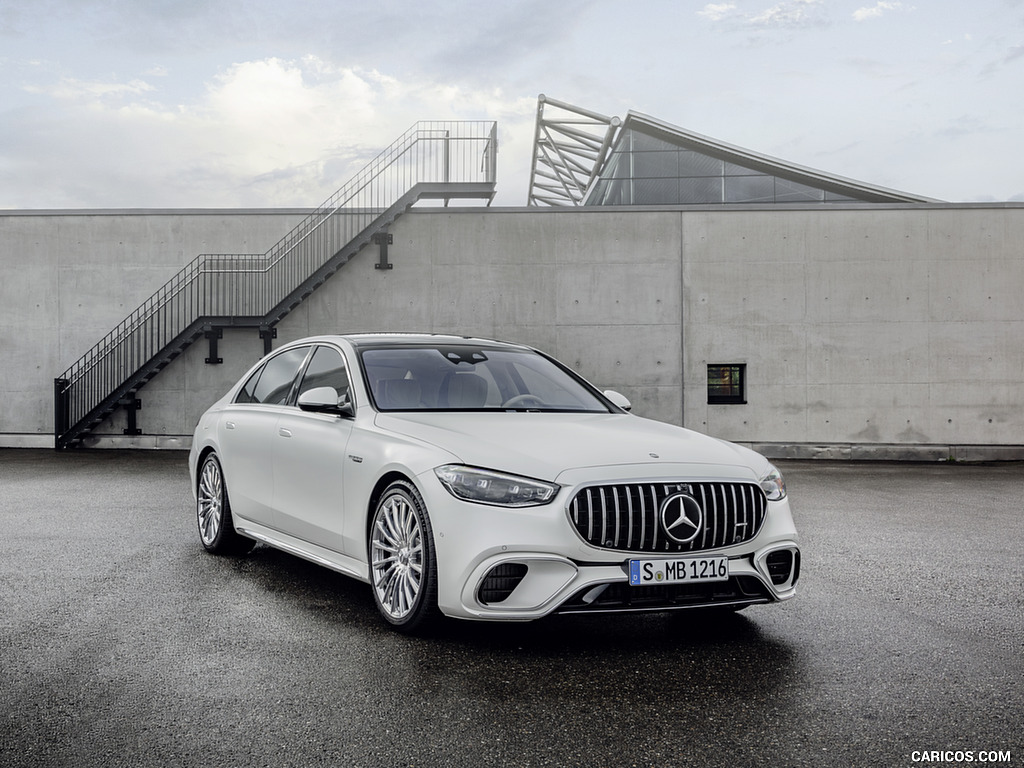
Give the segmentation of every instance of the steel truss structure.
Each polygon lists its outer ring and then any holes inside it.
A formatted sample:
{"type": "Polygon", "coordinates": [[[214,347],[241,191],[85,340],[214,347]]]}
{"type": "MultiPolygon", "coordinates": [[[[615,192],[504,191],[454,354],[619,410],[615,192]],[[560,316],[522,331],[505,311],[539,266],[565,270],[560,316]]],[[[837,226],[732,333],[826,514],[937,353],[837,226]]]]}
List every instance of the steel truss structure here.
{"type": "Polygon", "coordinates": [[[581,206],[590,187],[603,167],[617,131],[622,122],[620,118],[607,116],[546,97],[542,93],[538,98],[538,104],[528,206],[581,206]]]}

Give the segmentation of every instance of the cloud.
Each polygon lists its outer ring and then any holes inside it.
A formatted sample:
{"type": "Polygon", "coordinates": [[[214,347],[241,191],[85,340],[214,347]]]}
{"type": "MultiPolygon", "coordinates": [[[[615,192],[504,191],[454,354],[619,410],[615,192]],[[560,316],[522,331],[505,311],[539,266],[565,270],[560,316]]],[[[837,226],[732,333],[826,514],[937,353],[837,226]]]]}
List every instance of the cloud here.
{"type": "Polygon", "coordinates": [[[786,1],[773,6],[760,13],[748,18],[749,23],[756,26],[769,27],[801,27],[820,22],[816,11],[823,6],[821,0],[786,0],[786,1]]]}
{"type": "Polygon", "coordinates": [[[756,13],[741,12],[733,2],[706,4],[696,15],[711,22],[725,22],[738,23],[745,28],[800,28],[824,23],[819,11],[825,9],[822,0],[785,0],[756,13]]]}
{"type": "Polygon", "coordinates": [[[153,86],[141,80],[133,80],[126,83],[95,81],[85,81],[72,78],[63,78],[53,85],[43,86],[29,84],[23,88],[26,92],[47,95],[57,100],[74,101],[94,101],[104,99],[115,99],[127,96],[137,95],[154,90],[153,86]]]}
{"type": "MultiPolygon", "coordinates": [[[[531,142],[535,100],[506,98],[499,89],[470,90],[423,80],[399,80],[375,70],[360,70],[310,56],[297,60],[272,58],[236,63],[209,79],[201,95],[183,104],[165,103],[160,89],[143,81],[87,82],[68,79],[28,89],[38,97],[34,107],[0,115],[0,133],[19,138],[0,149],[3,196],[16,189],[31,199],[0,199],[0,208],[316,206],[364,165],[420,119],[500,119],[504,150],[531,142]],[[62,181],[29,184],[29,179],[62,181]]],[[[528,169],[528,159],[519,157],[514,162],[528,169]]],[[[525,199],[525,180],[517,192],[525,199]]]]}
{"type": "Polygon", "coordinates": [[[879,0],[875,6],[871,7],[863,7],[856,10],[852,15],[853,19],[858,22],[880,17],[888,12],[899,10],[903,7],[902,2],[897,1],[879,0]]]}
{"type": "Polygon", "coordinates": [[[719,4],[708,4],[701,10],[697,12],[697,15],[712,22],[719,21],[732,15],[736,12],[736,8],[735,4],[729,3],[723,3],[719,4]]]}
{"type": "Polygon", "coordinates": [[[1016,62],[1024,58],[1024,45],[1017,45],[1009,48],[1005,54],[996,61],[990,63],[981,70],[981,75],[984,77],[990,76],[998,72],[1007,66],[1016,62]]]}

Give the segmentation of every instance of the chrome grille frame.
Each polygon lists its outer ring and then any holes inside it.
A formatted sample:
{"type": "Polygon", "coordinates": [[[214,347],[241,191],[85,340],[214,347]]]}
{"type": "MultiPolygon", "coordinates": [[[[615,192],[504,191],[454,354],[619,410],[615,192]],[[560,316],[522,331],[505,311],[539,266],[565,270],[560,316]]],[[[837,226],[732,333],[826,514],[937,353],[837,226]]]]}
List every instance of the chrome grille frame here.
{"type": "Polygon", "coordinates": [[[568,521],[580,537],[591,546],[613,551],[663,553],[696,552],[733,546],[753,539],[760,530],[767,512],[767,499],[759,486],[753,483],[731,482],[656,482],[593,485],[582,487],[567,504],[568,521]],[[659,511],[666,498],[680,491],[688,492],[697,500],[703,512],[701,531],[692,542],[680,543],[669,538],[662,528],[659,511]]]}

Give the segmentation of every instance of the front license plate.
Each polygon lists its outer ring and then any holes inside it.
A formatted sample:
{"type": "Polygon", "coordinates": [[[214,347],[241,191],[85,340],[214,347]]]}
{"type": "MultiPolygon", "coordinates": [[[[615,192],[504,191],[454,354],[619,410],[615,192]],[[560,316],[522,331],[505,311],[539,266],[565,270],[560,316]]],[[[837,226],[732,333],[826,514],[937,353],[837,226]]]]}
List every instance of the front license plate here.
{"type": "Polygon", "coordinates": [[[649,560],[630,560],[630,577],[629,582],[631,586],[645,586],[661,584],[672,584],[694,582],[711,582],[728,580],[729,574],[728,557],[703,557],[649,560]]]}

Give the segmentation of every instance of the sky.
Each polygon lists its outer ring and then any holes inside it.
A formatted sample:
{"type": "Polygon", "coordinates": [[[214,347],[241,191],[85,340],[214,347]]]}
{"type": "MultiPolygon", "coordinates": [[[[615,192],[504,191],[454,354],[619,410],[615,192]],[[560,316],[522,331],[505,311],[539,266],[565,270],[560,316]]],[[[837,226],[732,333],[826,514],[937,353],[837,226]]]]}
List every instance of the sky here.
{"type": "Polygon", "coordinates": [[[538,94],[620,118],[632,110],[752,151],[875,185],[951,202],[1024,201],[1024,0],[541,0],[304,0],[0,0],[0,209],[221,208],[313,207],[325,200],[367,162],[419,120],[497,120],[499,129],[498,206],[526,205],[538,94]]]}

